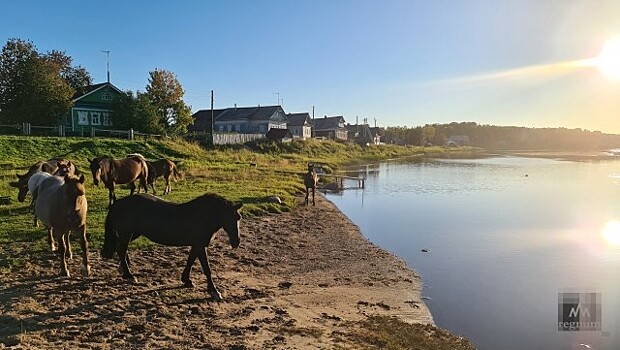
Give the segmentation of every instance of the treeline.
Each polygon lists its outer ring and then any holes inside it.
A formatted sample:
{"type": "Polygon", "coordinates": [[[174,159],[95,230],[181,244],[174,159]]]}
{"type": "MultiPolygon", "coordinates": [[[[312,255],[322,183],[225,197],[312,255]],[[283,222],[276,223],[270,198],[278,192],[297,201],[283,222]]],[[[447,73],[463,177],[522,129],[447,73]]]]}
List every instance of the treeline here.
{"type": "MultiPolygon", "coordinates": [[[[73,99],[85,93],[93,81],[88,71],[83,67],[74,65],[72,57],[63,51],[55,50],[41,53],[31,41],[19,39],[9,39],[0,52],[0,124],[11,124],[30,123],[34,125],[50,126],[57,125],[62,117],[67,115],[73,104],[73,99]]],[[[160,68],[149,72],[149,80],[144,93],[125,91],[121,98],[113,102],[110,118],[114,127],[127,129],[131,128],[142,132],[162,134],[184,134],[187,130],[187,126],[192,124],[191,109],[183,100],[184,91],[174,73],[160,68]]]]}
{"type": "Polygon", "coordinates": [[[494,149],[546,150],[545,149],[561,150],[586,150],[603,149],[620,147],[620,135],[606,134],[599,131],[591,131],[580,129],[554,128],[533,128],[510,126],[480,125],[474,122],[453,122],[448,124],[430,124],[414,127],[387,127],[382,130],[384,142],[393,144],[416,145],[447,145],[451,139],[457,139],[459,144],[464,142],[471,146],[494,149]]]}

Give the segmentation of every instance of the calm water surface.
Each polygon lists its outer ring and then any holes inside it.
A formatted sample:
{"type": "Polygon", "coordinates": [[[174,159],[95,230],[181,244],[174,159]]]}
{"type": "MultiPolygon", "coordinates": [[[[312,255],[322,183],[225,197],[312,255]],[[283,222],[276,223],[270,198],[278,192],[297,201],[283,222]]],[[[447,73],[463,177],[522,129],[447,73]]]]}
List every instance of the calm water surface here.
{"type": "Polygon", "coordinates": [[[434,160],[418,162],[390,162],[362,168],[367,173],[366,190],[347,190],[342,193],[328,196],[362,231],[367,238],[404,259],[421,274],[425,285],[423,295],[431,298],[427,303],[437,325],[468,337],[481,349],[588,349],[620,349],[620,161],[590,162],[574,162],[534,158],[498,157],[472,160],[434,160]],[[602,331],[558,332],[558,292],[601,292],[602,300],[602,331]],[[430,249],[429,253],[420,252],[423,248],[430,249]]]}

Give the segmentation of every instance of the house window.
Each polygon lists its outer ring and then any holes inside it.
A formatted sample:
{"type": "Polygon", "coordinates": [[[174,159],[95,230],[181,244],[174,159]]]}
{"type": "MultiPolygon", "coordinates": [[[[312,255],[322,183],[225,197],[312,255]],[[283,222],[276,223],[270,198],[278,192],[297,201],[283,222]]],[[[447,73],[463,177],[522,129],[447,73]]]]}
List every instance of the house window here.
{"type": "Polygon", "coordinates": [[[235,127],[235,131],[237,132],[241,132],[241,126],[240,124],[236,124],[235,127]]]}
{"type": "Polygon", "coordinates": [[[110,101],[112,100],[112,96],[111,93],[107,92],[103,92],[101,96],[102,98],[102,100],[106,101],[110,101]]]}
{"type": "Polygon", "coordinates": [[[109,125],[110,125],[109,117],[108,113],[102,113],[102,125],[108,126],[109,125]]]}
{"type": "Polygon", "coordinates": [[[298,135],[298,130],[296,129],[294,129],[292,130],[294,135],[298,135]]]}
{"type": "Polygon", "coordinates": [[[260,124],[259,127],[259,132],[267,132],[266,127],[266,125],[264,124],[260,124]]]}
{"type": "Polygon", "coordinates": [[[91,124],[94,125],[101,125],[100,114],[99,112],[91,112],[91,124]]]}
{"type": "Polygon", "coordinates": [[[227,131],[230,132],[232,131],[232,124],[228,124],[227,127],[227,131]]]}
{"type": "Polygon", "coordinates": [[[87,125],[89,124],[88,113],[87,111],[79,111],[77,112],[78,120],[78,124],[81,125],[87,125]]]}

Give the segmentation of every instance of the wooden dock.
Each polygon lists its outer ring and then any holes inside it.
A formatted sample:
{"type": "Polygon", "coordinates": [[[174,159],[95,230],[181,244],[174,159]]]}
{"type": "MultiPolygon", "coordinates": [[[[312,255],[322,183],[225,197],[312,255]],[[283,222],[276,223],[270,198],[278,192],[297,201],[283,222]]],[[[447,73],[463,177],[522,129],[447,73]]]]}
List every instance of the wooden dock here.
{"type": "Polygon", "coordinates": [[[365,187],[365,177],[354,176],[350,176],[337,174],[320,174],[321,177],[328,177],[335,178],[336,184],[337,184],[339,189],[345,189],[344,185],[344,181],[347,180],[355,181],[357,182],[357,186],[356,188],[360,189],[364,189],[365,187]]]}

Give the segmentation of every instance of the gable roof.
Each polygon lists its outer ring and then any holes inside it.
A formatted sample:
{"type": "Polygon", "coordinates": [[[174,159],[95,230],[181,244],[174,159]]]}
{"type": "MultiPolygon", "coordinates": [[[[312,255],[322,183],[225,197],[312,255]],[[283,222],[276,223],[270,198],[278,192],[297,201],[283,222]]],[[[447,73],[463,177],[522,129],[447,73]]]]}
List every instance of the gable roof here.
{"type": "Polygon", "coordinates": [[[344,116],[334,116],[328,117],[326,116],[322,118],[317,118],[313,120],[313,127],[317,130],[328,130],[339,129],[342,127],[339,125],[344,123],[344,116]]]}
{"type": "Polygon", "coordinates": [[[83,88],[84,93],[81,94],[77,93],[73,97],[73,102],[75,102],[87,96],[105,88],[108,87],[112,89],[116,92],[120,94],[123,94],[123,92],[115,86],[113,84],[106,82],[102,83],[100,83],[87,86],[83,88]]]}
{"type": "MultiPolygon", "coordinates": [[[[211,110],[209,109],[207,110],[200,110],[192,115],[192,117],[194,120],[194,124],[189,126],[188,125],[188,130],[193,131],[197,131],[201,132],[203,131],[210,132],[212,123],[211,118],[211,110]]],[[[219,115],[227,109],[214,109],[213,112],[214,119],[217,119],[219,115]]]]}
{"type": "Polygon", "coordinates": [[[310,117],[309,113],[305,112],[306,113],[291,113],[287,114],[288,121],[288,125],[291,126],[303,126],[307,124],[311,124],[310,117]]]}
{"type": "Polygon", "coordinates": [[[285,114],[281,106],[259,106],[255,107],[241,107],[229,108],[225,109],[216,117],[216,121],[221,122],[236,120],[244,120],[244,119],[256,121],[257,120],[270,120],[272,116],[278,113],[282,114],[282,118],[285,118],[285,114]]]}

